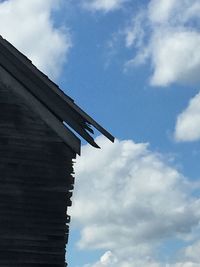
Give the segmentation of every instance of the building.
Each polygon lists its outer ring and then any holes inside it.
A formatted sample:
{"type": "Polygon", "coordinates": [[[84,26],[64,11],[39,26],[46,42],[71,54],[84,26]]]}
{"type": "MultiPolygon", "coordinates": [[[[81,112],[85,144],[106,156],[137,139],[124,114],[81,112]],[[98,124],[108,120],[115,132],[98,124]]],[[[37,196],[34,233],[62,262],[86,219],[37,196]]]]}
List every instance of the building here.
{"type": "Polygon", "coordinates": [[[38,266],[45,267],[49,266],[56,267],[66,266],[65,259],[65,246],[68,236],[68,226],[70,218],[66,215],[67,207],[71,205],[71,197],[74,183],[73,170],[73,160],[80,151],[80,140],[75,133],[81,136],[94,147],[98,147],[92,136],[92,126],[113,142],[113,136],[109,133],[75,104],[73,100],[62,92],[59,88],[42,73],[22,54],[1,36],[0,41],[0,266],[4,267],[34,267],[38,266]]]}

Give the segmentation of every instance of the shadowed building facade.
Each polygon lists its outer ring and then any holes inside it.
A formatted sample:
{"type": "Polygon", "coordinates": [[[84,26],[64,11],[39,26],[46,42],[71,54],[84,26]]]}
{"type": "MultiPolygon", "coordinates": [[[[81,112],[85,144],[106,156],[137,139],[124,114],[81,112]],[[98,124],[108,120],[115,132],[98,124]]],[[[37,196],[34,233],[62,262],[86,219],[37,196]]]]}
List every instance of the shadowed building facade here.
{"type": "Polygon", "coordinates": [[[73,100],[62,92],[59,88],[42,73],[22,54],[4,39],[0,37],[0,266],[4,267],[34,267],[38,266],[45,267],[49,266],[56,267],[66,266],[65,259],[65,246],[68,239],[69,217],[67,213],[67,207],[71,205],[71,199],[74,181],[73,172],[73,161],[80,152],[80,140],[74,133],[75,131],[94,147],[98,147],[91,135],[93,132],[91,126],[95,127],[110,140],[114,142],[114,137],[110,134],[75,104],[73,100]]]}

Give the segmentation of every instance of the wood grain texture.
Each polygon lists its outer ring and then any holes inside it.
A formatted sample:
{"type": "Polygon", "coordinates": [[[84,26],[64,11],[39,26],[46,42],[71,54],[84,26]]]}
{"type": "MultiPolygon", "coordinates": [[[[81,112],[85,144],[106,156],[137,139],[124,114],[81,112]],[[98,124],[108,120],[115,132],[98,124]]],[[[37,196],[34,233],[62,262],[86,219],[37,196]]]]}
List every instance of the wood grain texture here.
{"type": "Polygon", "coordinates": [[[0,266],[26,267],[47,266],[61,267],[66,266],[65,259],[65,247],[68,237],[69,221],[69,217],[66,213],[67,207],[71,205],[71,197],[74,183],[73,172],[73,160],[76,155],[52,130],[28,105],[23,99],[0,83],[0,266]]]}

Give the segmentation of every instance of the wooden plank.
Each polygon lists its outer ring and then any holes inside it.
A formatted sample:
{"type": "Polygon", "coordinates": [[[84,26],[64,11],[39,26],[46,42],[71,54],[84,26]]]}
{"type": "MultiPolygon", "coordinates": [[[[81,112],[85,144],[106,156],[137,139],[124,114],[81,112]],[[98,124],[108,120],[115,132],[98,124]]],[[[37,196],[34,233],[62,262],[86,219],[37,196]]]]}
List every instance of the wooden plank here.
{"type": "Polygon", "coordinates": [[[30,93],[13,77],[5,70],[0,65],[0,79],[5,85],[6,86],[13,90],[25,100],[28,104],[42,119],[48,125],[55,131],[62,140],[78,154],[80,155],[80,140],[68,129],[64,126],[62,122],[58,120],[56,116],[52,113],[39,101],[30,93]]]}
{"type": "Polygon", "coordinates": [[[67,208],[71,203],[71,191],[74,180],[72,176],[73,168],[72,164],[76,154],[42,119],[37,113],[32,110],[24,99],[13,90],[7,87],[2,87],[0,82],[0,182],[0,266],[17,267],[44,266],[65,266],[65,248],[68,238],[70,217],[67,214],[67,208]]]}

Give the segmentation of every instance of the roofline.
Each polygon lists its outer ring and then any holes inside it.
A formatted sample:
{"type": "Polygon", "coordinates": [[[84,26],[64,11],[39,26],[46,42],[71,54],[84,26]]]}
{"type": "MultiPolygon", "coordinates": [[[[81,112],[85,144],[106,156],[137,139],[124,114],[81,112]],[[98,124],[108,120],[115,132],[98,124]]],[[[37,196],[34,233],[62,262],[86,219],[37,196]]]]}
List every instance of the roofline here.
{"type": "Polygon", "coordinates": [[[68,96],[53,82],[44,74],[35,67],[30,60],[26,57],[7,41],[0,36],[0,64],[14,77],[23,84],[25,88],[60,120],[66,123],[73,129],[89,143],[95,147],[99,147],[95,142],[93,138],[89,133],[93,133],[93,131],[90,127],[90,125],[97,129],[100,132],[107,137],[110,141],[114,142],[114,137],[105,129],[92,118],[77,105],[75,104],[73,99],[68,96]]]}

